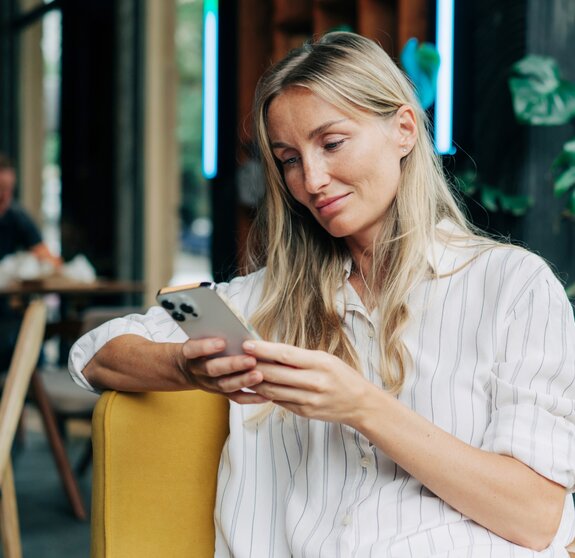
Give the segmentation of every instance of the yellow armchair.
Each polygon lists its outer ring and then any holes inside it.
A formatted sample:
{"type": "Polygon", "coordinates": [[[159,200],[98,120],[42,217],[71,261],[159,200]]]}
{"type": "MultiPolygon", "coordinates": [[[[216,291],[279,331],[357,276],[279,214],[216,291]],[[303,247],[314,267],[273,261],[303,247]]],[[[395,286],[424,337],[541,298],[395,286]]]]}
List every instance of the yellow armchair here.
{"type": "Polygon", "coordinates": [[[228,431],[228,402],[225,398],[198,391],[163,393],[128,394],[111,391],[103,394],[96,405],[93,417],[94,470],[93,475],[91,558],[155,558],[162,556],[173,558],[214,557],[214,532],[213,515],[219,459],[228,431]]]}

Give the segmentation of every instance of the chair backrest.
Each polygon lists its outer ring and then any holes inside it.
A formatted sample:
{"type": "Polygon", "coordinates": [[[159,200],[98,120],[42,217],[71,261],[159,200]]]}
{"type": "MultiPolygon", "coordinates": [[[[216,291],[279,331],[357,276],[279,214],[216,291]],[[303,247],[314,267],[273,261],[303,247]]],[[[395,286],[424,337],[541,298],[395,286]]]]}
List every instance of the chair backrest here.
{"type": "Polygon", "coordinates": [[[198,391],[135,394],[107,392],[102,395],[94,411],[92,432],[94,452],[92,506],[92,558],[121,558],[127,556],[149,557],[168,556],[172,558],[212,558],[214,554],[214,533],[213,514],[219,458],[228,432],[228,402],[225,398],[198,391]]]}
{"type": "Polygon", "coordinates": [[[80,335],[82,335],[115,318],[124,317],[129,314],[134,313],[143,313],[146,311],[146,307],[140,306],[97,306],[86,308],[83,313],[81,322],[80,335]]]}
{"type": "Polygon", "coordinates": [[[31,376],[36,367],[44,336],[46,321],[46,307],[43,301],[35,300],[30,303],[25,312],[18,336],[8,373],[2,391],[2,395],[0,403],[0,478],[2,478],[9,459],[13,441],[21,415],[31,376]]]}

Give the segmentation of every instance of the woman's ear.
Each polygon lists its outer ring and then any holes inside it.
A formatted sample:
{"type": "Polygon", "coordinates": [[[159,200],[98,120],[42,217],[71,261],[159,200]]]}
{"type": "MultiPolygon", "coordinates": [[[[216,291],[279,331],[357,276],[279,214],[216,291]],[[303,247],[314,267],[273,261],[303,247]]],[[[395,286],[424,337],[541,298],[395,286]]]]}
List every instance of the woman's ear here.
{"type": "Polygon", "coordinates": [[[397,110],[396,119],[399,147],[402,157],[407,155],[412,150],[417,138],[418,132],[415,112],[411,106],[407,105],[403,105],[397,110]]]}

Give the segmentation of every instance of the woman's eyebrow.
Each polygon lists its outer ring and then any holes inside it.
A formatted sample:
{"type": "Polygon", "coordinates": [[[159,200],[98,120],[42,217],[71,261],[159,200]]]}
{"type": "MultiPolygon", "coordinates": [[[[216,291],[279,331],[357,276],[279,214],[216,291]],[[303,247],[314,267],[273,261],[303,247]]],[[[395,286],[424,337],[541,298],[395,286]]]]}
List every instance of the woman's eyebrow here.
{"type": "Polygon", "coordinates": [[[317,136],[323,133],[333,125],[338,124],[347,120],[347,118],[343,118],[337,120],[329,121],[323,124],[311,131],[308,135],[308,139],[312,139],[317,136]]]}
{"type": "MultiPolygon", "coordinates": [[[[321,125],[309,132],[307,137],[309,141],[310,140],[326,131],[332,126],[348,120],[346,117],[341,119],[329,121],[321,125]]],[[[279,141],[277,142],[272,142],[271,145],[272,149],[290,147],[289,145],[283,142],[279,141]]]]}

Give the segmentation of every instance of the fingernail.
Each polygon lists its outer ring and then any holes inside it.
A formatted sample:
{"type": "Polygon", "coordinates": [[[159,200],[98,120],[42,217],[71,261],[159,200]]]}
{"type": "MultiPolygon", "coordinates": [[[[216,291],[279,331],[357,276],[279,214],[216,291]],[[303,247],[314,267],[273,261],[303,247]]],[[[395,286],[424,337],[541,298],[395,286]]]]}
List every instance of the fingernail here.
{"type": "Polygon", "coordinates": [[[222,340],[218,339],[213,341],[212,344],[213,349],[218,350],[223,349],[225,346],[225,342],[222,340]]]}
{"type": "Polygon", "coordinates": [[[247,350],[254,350],[256,347],[254,343],[250,341],[247,341],[243,343],[243,348],[247,350]]]}

